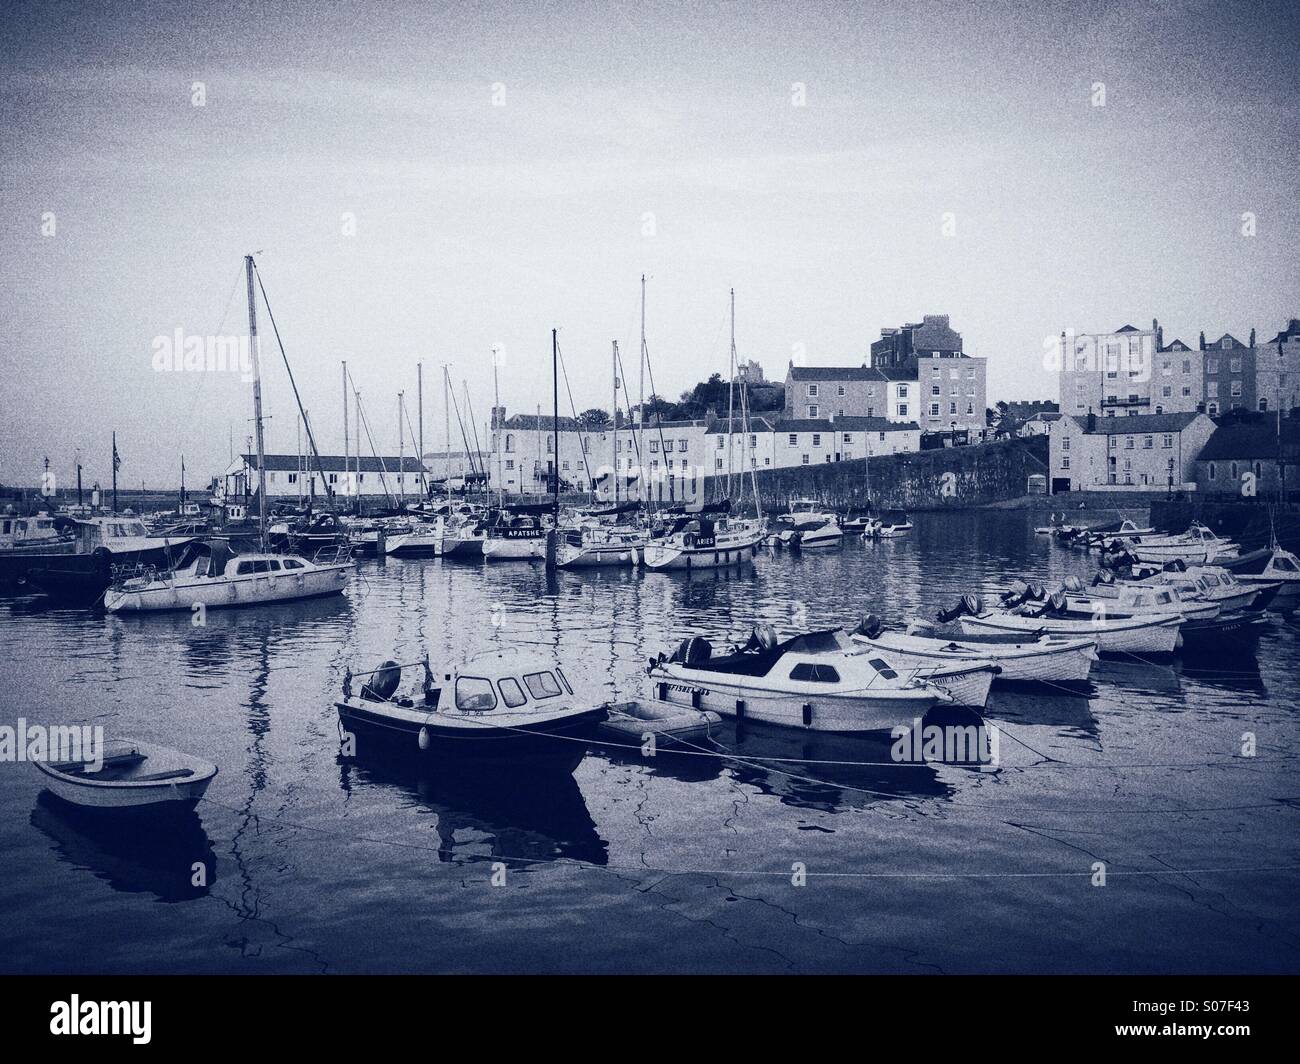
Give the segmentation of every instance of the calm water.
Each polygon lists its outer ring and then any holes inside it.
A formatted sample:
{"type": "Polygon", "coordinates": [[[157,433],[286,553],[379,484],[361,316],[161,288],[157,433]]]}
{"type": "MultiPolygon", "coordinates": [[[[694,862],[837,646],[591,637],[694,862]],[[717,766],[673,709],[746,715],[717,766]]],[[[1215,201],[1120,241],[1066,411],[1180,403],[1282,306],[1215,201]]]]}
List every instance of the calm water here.
{"type": "Polygon", "coordinates": [[[447,784],[432,775],[340,760],[333,699],[346,664],[369,669],[387,656],[445,662],[499,643],[558,647],[568,669],[615,698],[637,694],[646,658],[697,631],[739,639],[760,618],[782,629],[853,621],[869,610],[895,620],[928,611],[975,587],[994,590],[1016,573],[1044,580],[1090,571],[1088,561],[1035,536],[1025,514],[920,515],[912,537],[810,557],[765,556],[743,574],[547,574],[526,563],[366,562],[344,599],[208,616],[207,628],[192,628],[188,616],[127,619],[47,608],[40,599],[0,599],[3,721],[84,722],[185,749],[219,763],[221,772],[193,819],[167,839],[93,829],[43,801],[31,765],[0,764],[0,969],[11,972],[798,971],[1300,971],[1298,737],[1300,630],[1279,620],[1251,660],[1105,663],[1092,695],[996,693],[988,715],[1004,729],[999,770],[890,764],[888,741],[754,729],[722,740],[741,760],[589,755],[570,779],[447,784]],[[213,869],[206,889],[190,886],[193,861],[213,869]],[[1094,861],[1107,862],[1108,885],[1093,887],[1087,876],[1094,861]],[[1257,735],[1258,757],[1238,757],[1243,732],[1257,735]],[[807,886],[791,885],[793,863],[807,865],[807,886]],[[503,886],[490,883],[494,861],[510,868],[503,886]]]}

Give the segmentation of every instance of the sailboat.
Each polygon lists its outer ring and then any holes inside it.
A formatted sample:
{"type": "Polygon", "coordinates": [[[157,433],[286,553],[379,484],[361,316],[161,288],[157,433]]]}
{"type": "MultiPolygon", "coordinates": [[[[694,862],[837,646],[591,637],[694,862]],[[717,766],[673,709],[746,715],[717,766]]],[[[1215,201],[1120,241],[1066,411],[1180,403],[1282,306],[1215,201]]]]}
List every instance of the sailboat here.
{"type": "MultiPolygon", "coordinates": [[[[118,580],[105,592],[104,605],[109,612],[143,612],[256,605],[342,593],[351,564],[348,547],[325,548],[310,560],[292,555],[267,552],[266,474],[259,349],[256,314],[255,277],[260,287],[253,256],[245,256],[258,471],[259,552],[235,556],[227,544],[215,543],[187,551],[175,567],[159,572],[150,568],[118,580]]],[[[315,446],[310,427],[304,417],[313,453],[315,446]]]]}

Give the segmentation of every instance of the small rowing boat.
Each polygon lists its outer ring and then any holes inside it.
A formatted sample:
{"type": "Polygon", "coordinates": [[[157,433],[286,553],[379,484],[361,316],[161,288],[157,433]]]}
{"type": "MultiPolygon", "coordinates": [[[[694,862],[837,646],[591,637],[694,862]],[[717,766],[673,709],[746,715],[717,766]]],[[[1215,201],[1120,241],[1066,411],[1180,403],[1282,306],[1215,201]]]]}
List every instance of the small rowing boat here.
{"type": "Polygon", "coordinates": [[[130,739],[111,739],[104,742],[98,763],[89,760],[57,762],[39,761],[35,765],[44,776],[46,788],[59,799],[82,808],[109,811],[155,811],[166,809],[180,811],[192,809],[205,792],[218,771],[215,765],[179,751],[130,739]]]}

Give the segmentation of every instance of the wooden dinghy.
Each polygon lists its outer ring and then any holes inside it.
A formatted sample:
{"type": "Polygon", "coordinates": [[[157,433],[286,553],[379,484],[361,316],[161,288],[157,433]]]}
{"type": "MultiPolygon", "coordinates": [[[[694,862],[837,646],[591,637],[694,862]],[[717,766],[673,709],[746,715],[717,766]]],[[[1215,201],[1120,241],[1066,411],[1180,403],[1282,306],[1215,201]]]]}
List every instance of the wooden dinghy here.
{"type": "Polygon", "coordinates": [[[183,752],[130,739],[111,739],[104,742],[102,761],[98,769],[89,761],[34,762],[45,778],[45,787],[59,799],[85,809],[117,811],[174,809],[178,811],[192,809],[205,792],[218,771],[216,766],[183,752]]]}

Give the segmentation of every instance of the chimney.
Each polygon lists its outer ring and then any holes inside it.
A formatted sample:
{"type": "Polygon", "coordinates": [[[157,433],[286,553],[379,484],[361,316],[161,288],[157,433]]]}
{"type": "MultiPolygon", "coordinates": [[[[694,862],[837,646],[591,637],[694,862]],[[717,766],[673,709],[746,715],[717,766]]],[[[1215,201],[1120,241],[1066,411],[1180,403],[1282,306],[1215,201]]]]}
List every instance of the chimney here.
{"type": "Polygon", "coordinates": [[[1095,432],[1096,428],[1096,415],[1090,406],[1089,408],[1087,418],[1087,431],[1090,433],[1095,432]]]}

